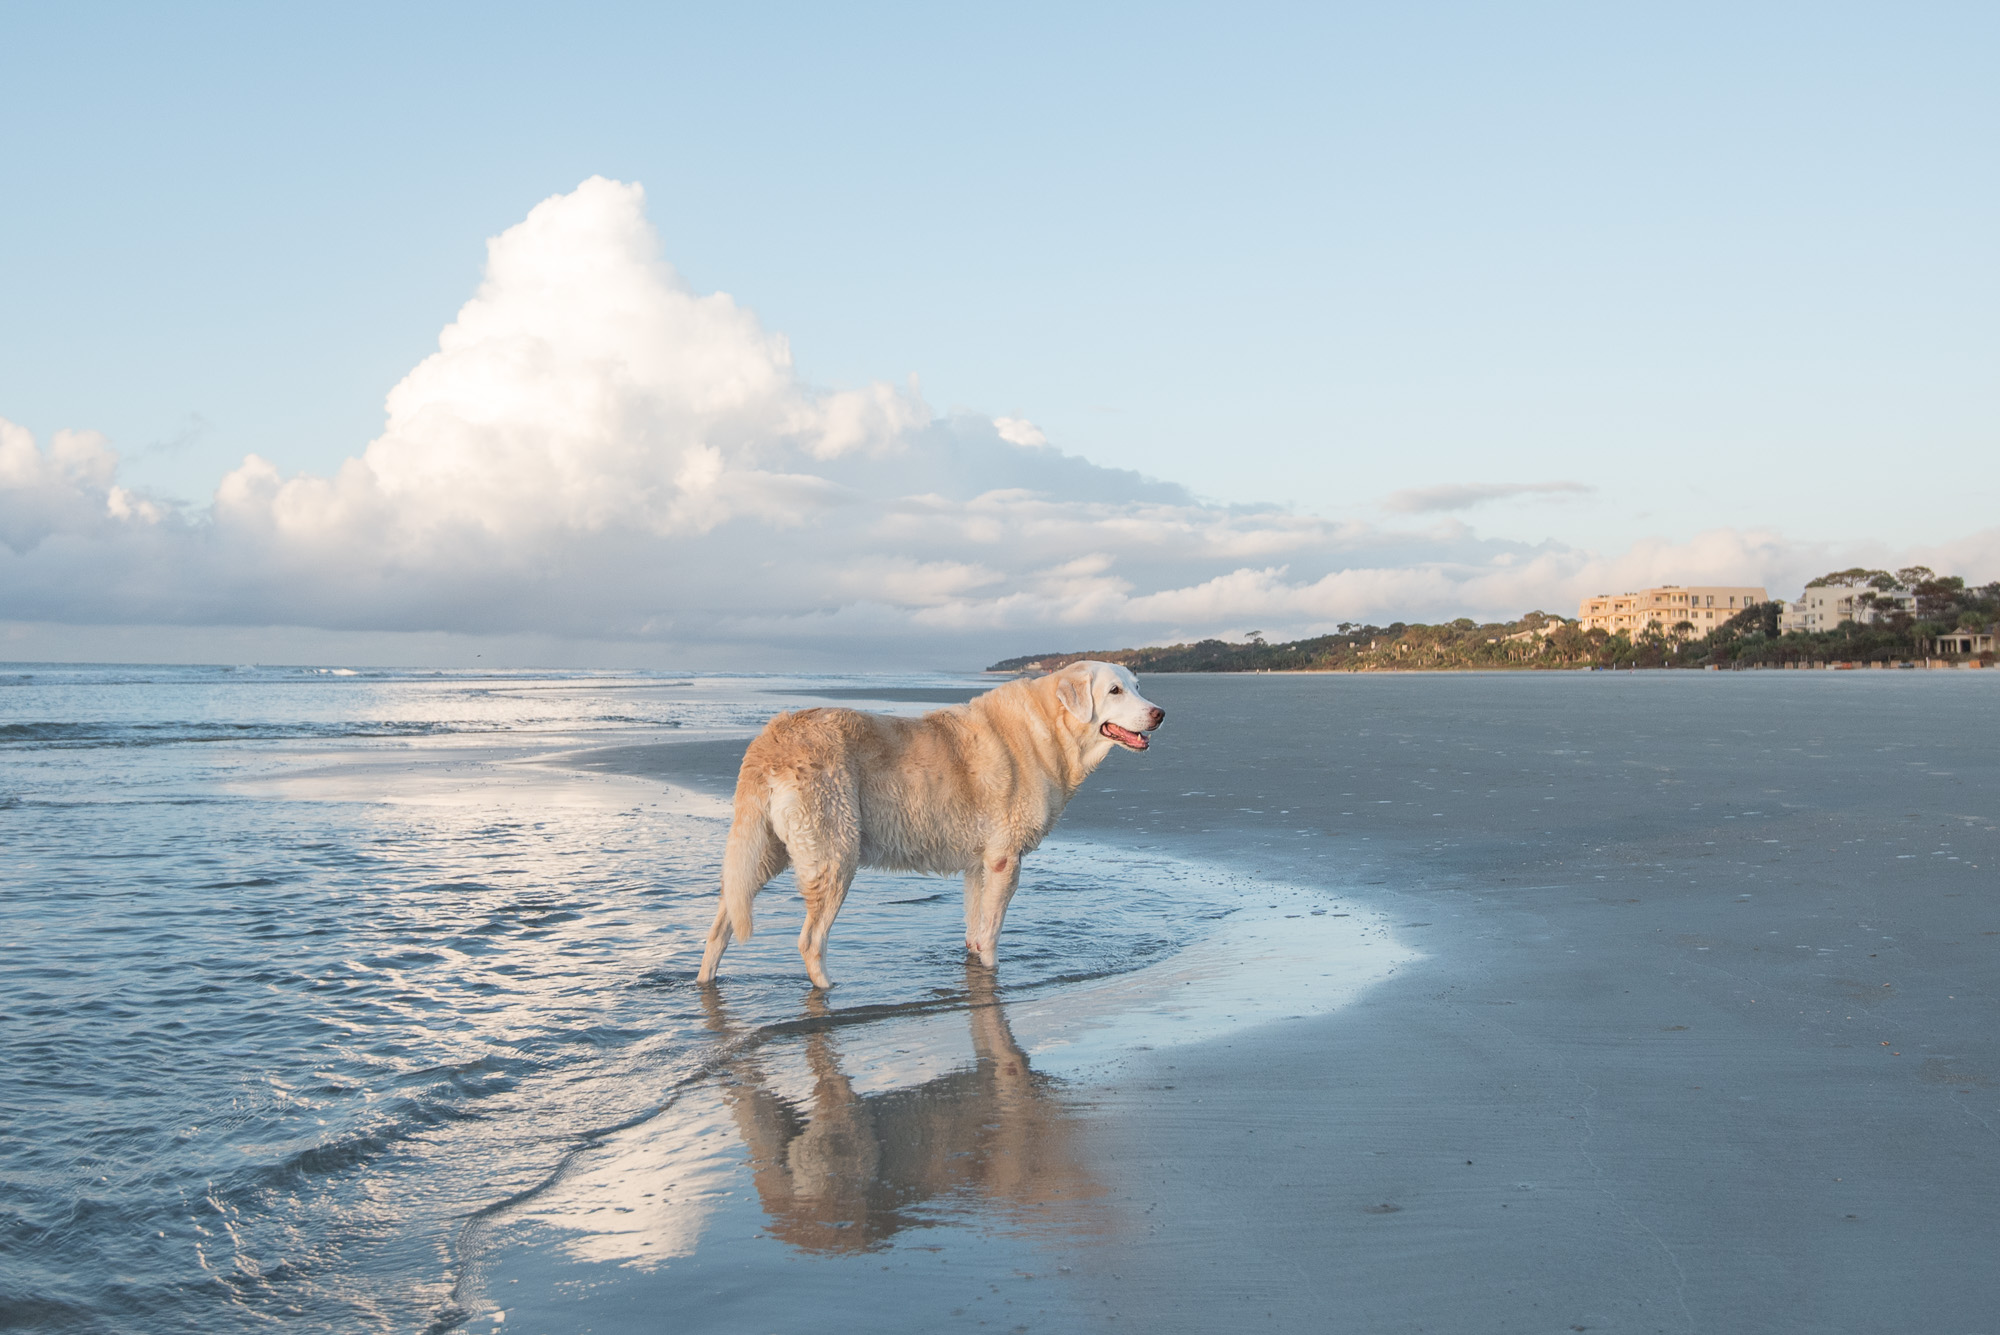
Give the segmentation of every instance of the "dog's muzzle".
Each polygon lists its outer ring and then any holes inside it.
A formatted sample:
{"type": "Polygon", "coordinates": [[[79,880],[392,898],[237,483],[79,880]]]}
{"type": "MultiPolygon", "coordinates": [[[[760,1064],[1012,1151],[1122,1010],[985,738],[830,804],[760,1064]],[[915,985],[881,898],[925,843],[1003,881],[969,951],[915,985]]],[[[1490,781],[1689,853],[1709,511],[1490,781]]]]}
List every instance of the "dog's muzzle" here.
{"type": "Polygon", "coordinates": [[[1146,733],[1158,728],[1164,720],[1164,711],[1155,706],[1152,711],[1152,721],[1145,731],[1137,732],[1107,721],[1099,727],[1101,734],[1132,750],[1143,751],[1149,748],[1149,739],[1146,733]]]}

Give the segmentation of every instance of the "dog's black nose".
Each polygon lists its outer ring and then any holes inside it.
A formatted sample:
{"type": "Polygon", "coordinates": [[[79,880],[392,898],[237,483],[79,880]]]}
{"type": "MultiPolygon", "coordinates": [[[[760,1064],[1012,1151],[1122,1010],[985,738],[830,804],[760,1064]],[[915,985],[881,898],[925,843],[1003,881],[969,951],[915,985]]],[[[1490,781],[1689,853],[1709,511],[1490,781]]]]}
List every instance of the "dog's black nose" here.
{"type": "Polygon", "coordinates": [[[1155,705],[1151,711],[1151,727],[1156,728],[1163,723],[1165,715],[1165,711],[1155,705]]]}

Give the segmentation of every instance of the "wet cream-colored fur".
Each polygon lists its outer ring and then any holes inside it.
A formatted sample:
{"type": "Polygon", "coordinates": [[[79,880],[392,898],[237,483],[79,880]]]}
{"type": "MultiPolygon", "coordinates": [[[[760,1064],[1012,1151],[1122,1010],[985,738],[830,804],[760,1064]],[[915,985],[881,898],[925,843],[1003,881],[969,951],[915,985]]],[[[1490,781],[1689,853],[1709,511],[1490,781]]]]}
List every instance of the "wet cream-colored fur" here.
{"type": "Polygon", "coordinates": [[[707,942],[698,981],[709,984],[730,939],[751,937],[753,898],[770,879],[791,865],[807,909],[798,945],[813,984],[832,986],[824,968],[825,941],[858,866],[964,875],[966,947],[990,968],[1006,910],[1018,885],[1021,855],[1037,847],[1083,781],[1116,746],[1142,751],[1165,713],[1140,696],[1132,673],[1114,664],[1085,660],[1041,678],[1012,681],[969,702],[911,719],[826,707],[778,715],[749,746],[740,770],[722,875],[721,903],[707,942]]]}

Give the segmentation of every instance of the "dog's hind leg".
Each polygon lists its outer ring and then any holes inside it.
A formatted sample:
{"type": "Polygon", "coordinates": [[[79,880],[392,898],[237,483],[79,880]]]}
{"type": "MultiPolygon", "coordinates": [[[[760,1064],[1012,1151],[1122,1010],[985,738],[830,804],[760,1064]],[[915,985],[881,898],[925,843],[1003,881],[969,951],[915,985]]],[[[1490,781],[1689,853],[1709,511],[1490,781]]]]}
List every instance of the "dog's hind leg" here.
{"type": "Polygon", "coordinates": [[[811,981],[818,988],[829,988],[833,985],[824,968],[824,952],[831,926],[841,907],[856,870],[855,861],[851,857],[809,868],[800,865],[797,878],[806,906],[806,921],[799,938],[799,949],[811,981]]]}
{"type": "Polygon", "coordinates": [[[1011,851],[989,853],[985,862],[978,920],[968,939],[968,948],[976,954],[982,966],[995,967],[997,941],[1009,903],[1019,885],[1020,855],[1011,851]]]}
{"type": "Polygon", "coordinates": [[[806,919],[799,938],[799,949],[813,984],[821,989],[832,986],[823,965],[826,940],[860,862],[861,840],[857,786],[852,772],[832,771],[815,775],[797,791],[796,799],[785,801],[780,823],[795,865],[798,886],[806,906],[806,919]]]}

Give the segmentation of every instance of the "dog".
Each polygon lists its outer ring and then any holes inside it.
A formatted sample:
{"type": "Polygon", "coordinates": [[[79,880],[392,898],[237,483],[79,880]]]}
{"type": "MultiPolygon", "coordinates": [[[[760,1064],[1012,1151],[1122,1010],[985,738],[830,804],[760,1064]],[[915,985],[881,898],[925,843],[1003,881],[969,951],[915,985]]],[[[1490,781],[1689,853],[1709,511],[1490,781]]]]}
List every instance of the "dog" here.
{"type": "Polygon", "coordinates": [[[729,940],[752,937],[752,900],[771,878],[792,865],[808,912],[797,946],[814,987],[832,987],[823,964],[826,941],[858,866],[965,876],[966,947],[987,969],[995,966],[997,937],[1019,881],[1021,855],[1038,847],[1082,782],[1117,748],[1143,752],[1166,713],[1139,695],[1135,676],[1123,666],[1087,659],[1040,678],[1011,681],[970,701],[913,719],[825,707],[780,714],[749,744],[739,774],[721,878],[721,898],[697,980],[710,985],[729,940]]]}

